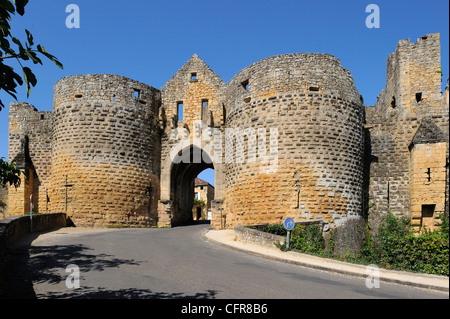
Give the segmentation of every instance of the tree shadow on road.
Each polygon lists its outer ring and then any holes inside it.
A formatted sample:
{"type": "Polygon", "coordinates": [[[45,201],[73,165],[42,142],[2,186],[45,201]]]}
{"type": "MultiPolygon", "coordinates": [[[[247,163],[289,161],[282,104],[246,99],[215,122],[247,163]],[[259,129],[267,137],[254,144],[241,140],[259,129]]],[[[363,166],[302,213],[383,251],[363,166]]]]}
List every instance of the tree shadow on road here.
{"type": "Polygon", "coordinates": [[[64,284],[68,275],[65,271],[67,266],[71,264],[77,265],[81,271],[102,271],[108,268],[117,268],[124,265],[138,265],[142,262],[131,259],[120,259],[112,255],[95,253],[89,248],[83,245],[66,245],[34,246],[30,245],[39,235],[30,235],[20,240],[18,244],[11,248],[6,259],[4,271],[5,284],[0,290],[0,299],[34,299],[38,298],[77,299],[178,299],[186,298],[193,299],[209,299],[215,297],[216,291],[208,291],[191,295],[186,295],[182,293],[174,293],[154,292],[150,290],[130,288],[115,290],[110,290],[103,288],[84,287],[77,289],[68,289],[63,292],[53,292],[43,295],[36,295],[32,283],[45,283],[51,285],[64,284]]]}
{"type": "Polygon", "coordinates": [[[67,292],[59,293],[50,293],[43,296],[38,296],[38,298],[59,299],[214,299],[217,294],[217,292],[213,290],[209,290],[203,293],[197,293],[193,295],[190,295],[182,293],[176,293],[154,292],[148,289],[129,288],[125,289],[110,290],[110,289],[86,287],[81,287],[83,288],[74,289],[67,292]]]}

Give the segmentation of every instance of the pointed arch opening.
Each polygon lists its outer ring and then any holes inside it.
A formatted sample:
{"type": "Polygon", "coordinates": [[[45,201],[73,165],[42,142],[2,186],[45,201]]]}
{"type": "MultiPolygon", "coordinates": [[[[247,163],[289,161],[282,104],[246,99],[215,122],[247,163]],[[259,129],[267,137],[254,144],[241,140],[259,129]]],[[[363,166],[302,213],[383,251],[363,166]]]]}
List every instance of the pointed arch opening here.
{"type": "MultiPolygon", "coordinates": [[[[182,150],[178,154],[173,160],[170,176],[170,196],[172,203],[172,214],[171,223],[173,227],[192,223],[196,218],[197,211],[193,212],[195,196],[195,189],[196,179],[201,172],[207,169],[211,169],[214,170],[214,165],[209,155],[201,149],[192,145],[187,148],[182,150]]],[[[204,220],[208,220],[206,217],[204,220]]]]}

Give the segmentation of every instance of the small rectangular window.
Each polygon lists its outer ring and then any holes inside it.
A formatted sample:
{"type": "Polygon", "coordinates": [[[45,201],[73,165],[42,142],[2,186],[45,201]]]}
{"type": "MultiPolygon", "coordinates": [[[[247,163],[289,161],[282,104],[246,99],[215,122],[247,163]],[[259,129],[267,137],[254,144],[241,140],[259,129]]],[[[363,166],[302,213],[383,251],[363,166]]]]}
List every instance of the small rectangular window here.
{"type": "Polygon", "coordinates": [[[417,94],[416,92],[416,101],[419,102],[422,100],[422,92],[418,92],[417,94]]]}
{"type": "Polygon", "coordinates": [[[427,218],[429,218],[434,216],[435,206],[436,205],[422,205],[422,217],[427,218]]]}
{"type": "Polygon", "coordinates": [[[429,230],[433,230],[434,226],[434,219],[435,207],[436,205],[432,204],[434,205],[422,205],[421,228],[425,228],[429,230]]]}
{"type": "Polygon", "coordinates": [[[198,73],[194,72],[190,74],[190,80],[193,81],[197,81],[198,79],[197,74],[198,73]]]}
{"type": "Polygon", "coordinates": [[[135,98],[139,98],[140,96],[140,90],[138,89],[134,89],[134,90],[133,94],[135,98]]]}
{"type": "Polygon", "coordinates": [[[241,82],[242,87],[246,90],[248,90],[249,86],[249,80],[244,80],[246,81],[241,82]]]}
{"type": "Polygon", "coordinates": [[[392,108],[396,108],[396,100],[394,96],[392,97],[391,106],[392,108]]]}
{"type": "Polygon", "coordinates": [[[320,91],[319,90],[319,87],[313,87],[313,86],[309,88],[309,91],[316,92],[320,91]]]}
{"type": "Polygon", "coordinates": [[[204,115],[208,107],[208,101],[209,100],[206,99],[202,100],[201,116],[202,121],[204,119],[204,115]]]}
{"type": "Polygon", "coordinates": [[[178,102],[177,105],[177,115],[178,121],[183,121],[183,102],[178,102]]]}

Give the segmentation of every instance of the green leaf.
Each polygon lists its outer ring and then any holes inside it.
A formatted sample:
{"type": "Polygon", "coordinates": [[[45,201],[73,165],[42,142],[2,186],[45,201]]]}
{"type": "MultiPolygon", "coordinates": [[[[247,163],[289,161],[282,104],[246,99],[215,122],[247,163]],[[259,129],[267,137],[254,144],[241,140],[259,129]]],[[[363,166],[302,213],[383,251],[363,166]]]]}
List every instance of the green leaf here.
{"type": "Polygon", "coordinates": [[[13,185],[16,187],[20,186],[21,182],[20,175],[21,171],[17,169],[14,162],[12,163],[5,162],[2,157],[0,160],[0,186],[5,187],[9,184],[9,185],[13,185]]]}
{"type": "Polygon", "coordinates": [[[4,9],[12,13],[16,12],[15,11],[15,9],[13,5],[10,1],[2,1],[4,0],[0,1],[0,8],[4,9]]]}
{"type": "Polygon", "coordinates": [[[24,15],[25,11],[25,7],[28,2],[28,0],[14,0],[15,6],[16,4],[16,9],[17,13],[21,15],[21,16],[24,15]]]}
{"type": "Polygon", "coordinates": [[[42,65],[42,61],[38,58],[35,52],[29,50],[25,50],[24,52],[27,56],[31,58],[35,65],[36,64],[38,63],[42,65]]]}
{"type": "Polygon", "coordinates": [[[27,35],[27,39],[30,46],[32,46],[34,44],[33,39],[33,37],[31,33],[26,29],[25,30],[25,31],[27,35]]]}
{"type": "Polygon", "coordinates": [[[23,47],[21,43],[17,38],[13,37],[12,36],[12,41],[20,47],[23,47]]]}
{"type": "Polygon", "coordinates": [[[37,50],[48,58],[53,62],[61,69],[63,69],[63,65],[58,61],[56,57],[48,53],[46,49],[42,46],[41,45],[37,45],[37,50]]]}
{"type": "Polygon", "coordinates": [[[11,48],[10,47],[9,41],[6,38],[0,37],[0,45],[3,50],[11,48]]]}
{"type": "Polygon", "coordinates": [[[27,96],[28,98],[31,92],[31,88],[30,85],[34,87],[36,85],[37,81],[36,77],[28,67],[23,67],[23,71],[25,82],[26,87],[27,91],[27,96]]]}

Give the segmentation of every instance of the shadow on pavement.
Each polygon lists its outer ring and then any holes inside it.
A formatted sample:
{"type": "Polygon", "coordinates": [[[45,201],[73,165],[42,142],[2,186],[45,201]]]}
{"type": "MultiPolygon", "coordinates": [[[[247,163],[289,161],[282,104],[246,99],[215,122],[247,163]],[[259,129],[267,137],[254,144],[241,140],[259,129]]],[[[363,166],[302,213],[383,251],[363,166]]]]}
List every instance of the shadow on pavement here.
{"type": "Polygon", "coordinates": [[[218,292],[211,290],[209,290],[203,293],[197,293],[194,295],[186,295],[182,293],[174,293],[156,292],[146,289],[126,288],[128,289],[109,290],[101,288],[83,287],[82,290],[71,290],[70,292],[45,294],[44,298],[53,299],[214,299],[218,292]]]}
{"type": "Polygon", "coordinates": [[[122,265],[139,265],[141,262],[131,259],[118,259],[111,255],[94,253],[84,245],[67,245],[31,246],[32,243],[40,234],[30,234],[23,238],[12,247],[5,259],[3,275],[4,283],[0,290],[0,299],[38,299],[42,298],[57,299],[175,299],[211,299],[215,297],[217,292],[211,290],[193,295],[186,295],[182,293],[174,293],[156,292],[146,289],[129,288],[116,290],[110,290],[103,288],[84,287],[80,289],[73,289],[62,292],[54,292],[37,296],[33,288],[33,283],[59,284],[65,281],[68,274],[65,271],[67,265],[75,263],[81,270],[85,269],[97,271],[102,271],[108,268],[116,268],[122,265]]]}

